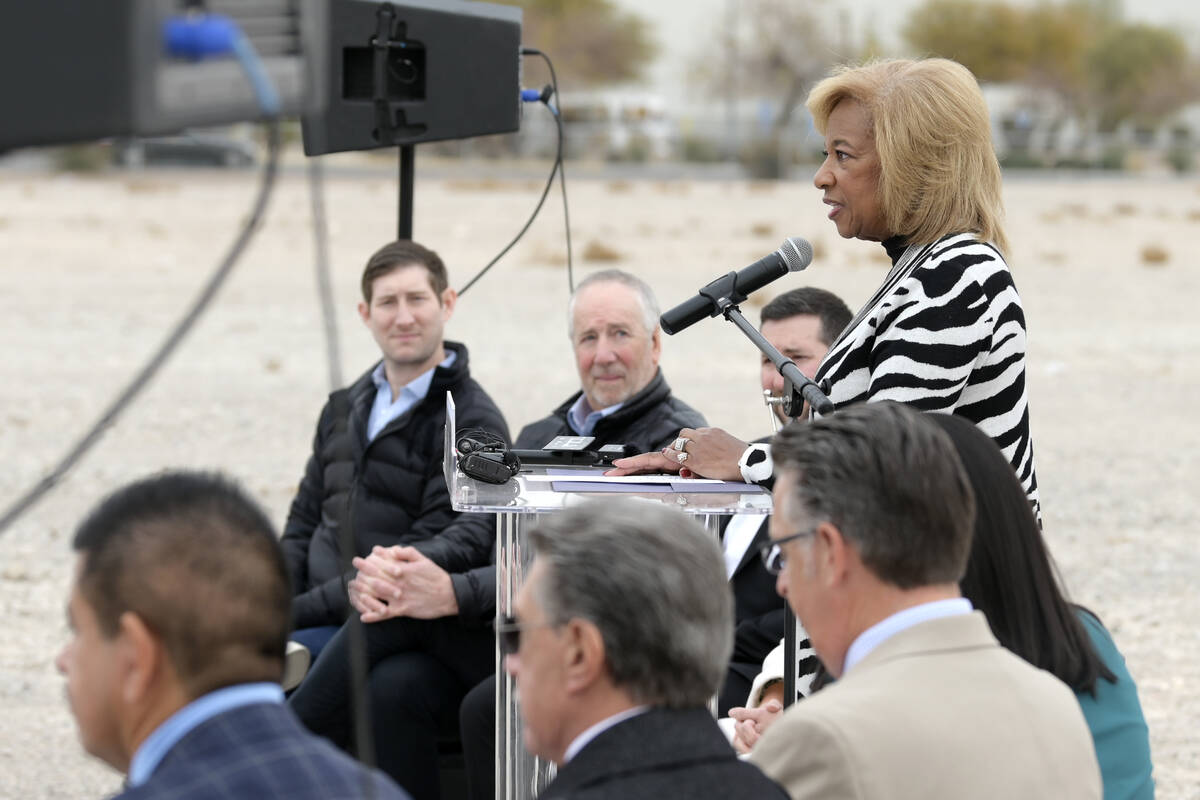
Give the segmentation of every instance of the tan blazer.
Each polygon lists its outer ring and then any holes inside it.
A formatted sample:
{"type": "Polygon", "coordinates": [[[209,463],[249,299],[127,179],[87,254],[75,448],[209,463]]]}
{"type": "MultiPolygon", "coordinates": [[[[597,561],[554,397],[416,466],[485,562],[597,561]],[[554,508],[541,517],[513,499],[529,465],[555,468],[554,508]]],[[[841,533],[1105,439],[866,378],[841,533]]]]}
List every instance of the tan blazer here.
{"type": "Polygon", "coordinates": [[[1102,798],[1101,781],[1090,733],[1072,690],[1049,673],[1036,669],[999,645],[980,612],[922,622],[887,639],[836,683],[792,706],[758,743],[750,758],[794,798],[853,798],[921,800],[1008,800],[1102,798]]]}

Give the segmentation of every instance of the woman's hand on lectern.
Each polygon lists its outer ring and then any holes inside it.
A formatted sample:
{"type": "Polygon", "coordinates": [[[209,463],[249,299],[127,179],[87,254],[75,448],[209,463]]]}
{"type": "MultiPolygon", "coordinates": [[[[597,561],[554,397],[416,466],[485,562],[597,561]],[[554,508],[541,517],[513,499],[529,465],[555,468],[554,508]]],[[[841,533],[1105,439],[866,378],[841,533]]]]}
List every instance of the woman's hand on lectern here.
{"type": "Polygon", "coordinates": [[[611,476],[618,476],[647,473],[678,473],[683,477],[700,477],[736,481],[743,480],[737,463],[748,444],[721,429],[708,427],[699,429],[683,428],[673,442],[663,450],[615,460],[612,469],[604,474],[611,476]]]}

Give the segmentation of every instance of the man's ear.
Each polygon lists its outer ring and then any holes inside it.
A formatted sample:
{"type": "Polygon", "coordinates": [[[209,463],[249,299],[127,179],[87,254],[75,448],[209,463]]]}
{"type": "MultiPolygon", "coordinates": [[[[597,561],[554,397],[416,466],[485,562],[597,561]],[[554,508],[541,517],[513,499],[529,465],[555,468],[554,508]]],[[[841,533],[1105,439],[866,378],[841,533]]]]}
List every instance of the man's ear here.
{"type": "Polygon", "coordinates": [[[443,321],[449,321],[453,314],[457,300],[457,292],[452,288],[447,288],[442,293],[440,298],[443,311],[443,321]]]}
{"type": "Polygon", "coordinates": [[[605,675],[605,649],[602,635],[596,625],[590,621],[579,619],[571,619],[564,626],[563,666],[567,691],[576,694],[584,692],[605,675]]]}
{"type": "Polygon", "coordinates": [[[652,342],[652,360],[655,365],[658,365],[661,353],[661,329],[657,324],[654,328],[651,338],[652,342]]]}
{"type": "Polygon", "coordinates": [[[850,546],[838,527],[830,522],[822,522],[815,531],[812,549],[813,557],[811,562],[818,578],[829,587],[844,582],[851,557],[850,546]]]}
{"type": "Polygon", "coordinates": [[[163,678],[167,661],[165,648],[160,637],[152,631],[142,618],[133,612],[125,611],[119,619],[118,638],[122,641],[120,650],[124,668],[121,687],[122,699],[128,704],[140,704],[163,678]]]}
{"type": "Polygon", "coordinates": [[[368,323],[370,318],[370,308],[368,303],[365,301],[359,301],[357,308],[360,317],[364,323],[368,323]]]}

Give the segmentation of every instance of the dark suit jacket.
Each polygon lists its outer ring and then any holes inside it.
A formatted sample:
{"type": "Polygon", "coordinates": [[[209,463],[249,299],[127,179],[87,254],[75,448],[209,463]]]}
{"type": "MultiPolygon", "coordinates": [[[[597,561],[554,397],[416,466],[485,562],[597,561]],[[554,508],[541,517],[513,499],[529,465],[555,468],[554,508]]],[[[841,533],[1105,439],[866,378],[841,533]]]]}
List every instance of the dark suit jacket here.
{"type": "Polygon", "coordinates": [[[365,768],[324,740],[308,732],[285,705],[266,703],[239,707],[213,717],[188,733],[168,752],[146,783],[118,794],[119,800],[202,800],[242,800],[346,800],[367,796],[365,782],[371,783],[371,796],[380,800],[408,800],[409,796],[381,773],[365,768]]]}
{"type": "MultiPolygon", "coordinates": [[[[759,554],[759,548],[768,538],[768,520],[763,521],[740,561],[730,581],[735,603],[735,626],[734,646],[728,673],[719,697],[719,710],[723,717],[730,707],[744,705],[754,677],[761,671],[762,662],[766,655],[779,644],[784,632],[784,601],[776,591],[776,578],[767,571],[759,554]]],[[[720,526],[723,537],[730,518],[726,518],[720,526]]]]}
{"type": "Polygon", "coordinates": [[[707,710],[699,708],[682,710],[654,709],[624,721],[600,734],[559,770],[555,779],[540,796],[539,800],[658,800],[666,798],[764,800],[787,800],[784,791],[747,762],[739,760],[707,710]]]}

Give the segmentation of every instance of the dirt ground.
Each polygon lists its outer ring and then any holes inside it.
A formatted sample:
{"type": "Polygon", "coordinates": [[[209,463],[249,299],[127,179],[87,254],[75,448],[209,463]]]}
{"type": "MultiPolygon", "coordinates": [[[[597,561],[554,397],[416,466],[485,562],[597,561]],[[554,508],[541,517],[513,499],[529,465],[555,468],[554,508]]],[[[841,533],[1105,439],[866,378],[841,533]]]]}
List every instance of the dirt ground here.
{"type": "MultiPolygon", "coordinates": [[[[1137,681],[1150,728],[1159,798],[1200,798],[1200,555],[1194,482],[1200,475],[1200,425],[1194,419],[1200,388],[1200,319],[1193,309],[1200,290],[1200,181],[1169,178],[1013,177],[1006,184],[1012,266],[1028,317],[1032,421],[1046,533],[1071,594],[1106,620],[1137,681]]],[[[265,225],[214,307],[163,373],[59,488],[0,538],[0,608],[9,632],[0,641],[0,798],[95,798],[119,788],[119,776],[82,753],[52,660],[66,638],[64,606],[72,562],[69,541],[74,524],[100,496],[124,481],[169,466],[216,467],[243,481],[282,525],[311,443],[316,415],[329,389],[315,287],[308,190],[302,171],[291,170],[281,179],[265,225]]],[[[6,505],[57,461],[156,345],[211,270],[250,208],[255,178],[252,172],[163,171],[80,176],[0,172],[0,339],[6,356],[0,362],[0,504],[6,505]]],[[[808,283],[836,291],[857,308],[887,270],[882,247],[838,238],[810,184],[609,179],[602,174],[570,183],[576,275],[614,265],[643,275],[669,307],[718,274],[753,262],[791,235],[811,239],[817,256],[805,274],[778,281],[763,296],[808,283]]],[[[473,373],[498,401],[513,430],[542,415],[578,386],[565,333],[566,269],[560,201],[554,195],[524,241],[461,301],[447,333],[469,345],[473,373]]],[[[493,178],[461,166],[453,176],[418,180],[415,236],[442,253],[458,286],[516,233],[540,192],[540,178],[493,178]]],[[[710,320],[664,342],[663,370],[677,393],[720,425],[749,438],[770,430],[758,387],[758,354],[730,324],[710,320]]],[[[384,171],[345,168],[326,183],[335,287],[347,381],[369,366],[377,352],[353,311],[364,258],[395,232],[395,180],[384,171]]]]}

